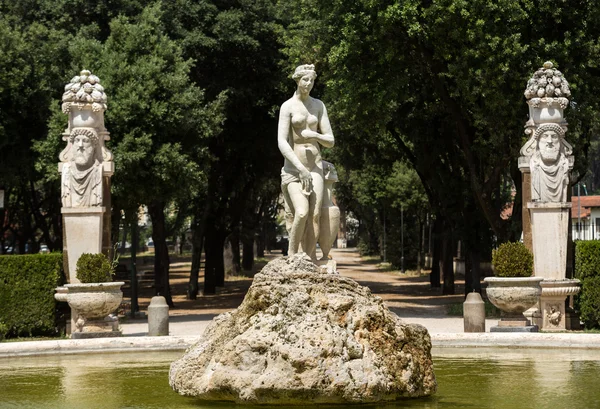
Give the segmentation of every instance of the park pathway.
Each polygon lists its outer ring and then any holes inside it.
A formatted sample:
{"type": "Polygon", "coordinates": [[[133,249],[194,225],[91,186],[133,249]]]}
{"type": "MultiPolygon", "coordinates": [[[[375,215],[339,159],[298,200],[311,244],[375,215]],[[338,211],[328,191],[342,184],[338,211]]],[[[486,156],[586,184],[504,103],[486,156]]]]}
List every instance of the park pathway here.
{"type": "MultiPolygon", "coordinates": [[[[456,280],[456,295],[441,295],[441,289],[430,289],[428,273],[418,274],[412,271],[404,275],[396,271],[380,271],[377,261],[363,261],[355,248],[332,250],[332,256],[337,262],[339,274],[352,278],[362,285],[369,287],[372,293],[382,298],[388,307],[405,321],[424,325],[432,332],[463,332],[462,318],[447,316],[448,305],[462,302],[464,289],[462,281],[456,280]]],[[[185,300],[185,294],[189,272],[189,263],[181,262],[171,264],[171,283],[175,308],[170,309],[170,326],[172,335],[199,335],[210,321],[217,315],[239,307],[252,281],[251,277],[239,276],[227,278],[225,287],[219,288],[216,295],[199,296],[197,300],[185,300]]],[[[125,335],[143,335],[147,330],[147,320],[128,320],[123,327],[125,335]]],[[[140,300],[140,309],[145,312],[151,296],[150,290],[140,300]]],[[[267,261],[275,258],[280,255],[275,253],[267,256],[267,261]]]]}

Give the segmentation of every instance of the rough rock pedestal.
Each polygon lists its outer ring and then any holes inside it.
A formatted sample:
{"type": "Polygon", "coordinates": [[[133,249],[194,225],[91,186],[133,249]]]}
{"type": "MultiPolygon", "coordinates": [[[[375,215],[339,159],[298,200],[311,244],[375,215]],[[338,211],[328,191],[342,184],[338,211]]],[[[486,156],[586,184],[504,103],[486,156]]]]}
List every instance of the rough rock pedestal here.
{"type": "Polygon", "coordinates": [[[172,387],[181,394],[209,400],[259,404],[351,403],[392,401],[400,398],[428,396],[436,391],[436,385],[431,356],[431,342],[427,330],[421,325],[404,323],[384,305],[382,300],[351,279],[335,274],[324,273],[303,253],[273,260],[256,276],[242,304],[235,310],[216,317],[204,333],[200,341],[171,365],[169,380],[172,387]]]}

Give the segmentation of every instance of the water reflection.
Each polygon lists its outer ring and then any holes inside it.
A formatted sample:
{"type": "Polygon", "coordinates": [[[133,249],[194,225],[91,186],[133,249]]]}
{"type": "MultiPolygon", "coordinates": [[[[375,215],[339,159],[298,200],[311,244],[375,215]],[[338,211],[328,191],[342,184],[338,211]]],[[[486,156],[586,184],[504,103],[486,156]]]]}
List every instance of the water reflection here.
{"type": "MultiPolygon", "coordinates": [[[[593,408],[600,399],[600,390],[596,384],[600,374],[600,351],[581,351],[447,348],[434,350],[434,362],[439,388],[435,397],[375,405],[361,405],[360,409],[388,409],[400,407],[428,409],[481,408],[525,409],[530,408],[593,408]]],[[[211,404],[180,396],[171,390],[168,384],[168,369],[171,362],[181,356],[181,352],[148,352],[142,353],[98,354],[0,359],[0,408],[145,408],[170,408],[221,409],[239,407],[230,403],[211,404]]],[[[308,405],[295,408],[339,409],[347,406],[308,405]]]]}

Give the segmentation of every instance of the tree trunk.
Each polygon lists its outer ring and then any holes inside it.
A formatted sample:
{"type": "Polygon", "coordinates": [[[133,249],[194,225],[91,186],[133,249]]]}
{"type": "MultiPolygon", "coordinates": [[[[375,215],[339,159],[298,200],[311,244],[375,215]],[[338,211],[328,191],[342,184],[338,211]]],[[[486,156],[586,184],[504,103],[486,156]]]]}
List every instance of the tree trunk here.
{"type": "Polygon", "coordinates": [[[126,246],[128,230],[128,225],[127,223],[123,223],[123,234],[119,251],[120,254],[124,254],[126,250],[126,246]]]}
{"type": "Polygon", "coordinates": [[[257,257],[265,257],[265,246],[264,233],[264,229],[261,229],[261,231],[259,235],[258,235],[256,239],[257,253],[257,257]]]}
{"type": "Polygon", "coordinates": [[[217,228],[213,223],[209,223],[206,227],[205,244],[205,256],[206,254],[205,267],[204,286],[203,293],[206,295],[216,293],[216,286],[224,286],[224,271],[223,254],[224,244],[226,236],[222,230],[217,228]]]}
{"type": "Polygon", "coordinates": [[[466,295],[474,291],[480,293],[481,293],[481,282],[480,257],[479,253],[475,250],[470,250],[467,255],[466,260],[465,294],[466,295]]]}
{"type": "Polygon", "coordinates": [[[199,290],[198,282],[201,265],[201,261],[203,242],[203,235],[200,227],[195,221],[193,224],[194,228],[192,235],[192,264],[186,297],[188,300],[196,300],[199,290]]]}
{"type": "Polygon", "coordinates": [[[179,255],[183,255],[183,251],[186,240],[186,233],[185,231],[179,236],[180,242],[179,251],[179,255]]]}
{"type": "Polygon", "coordinates": [[[454,242],[450,228],[446,227],[445,230],[442,241],[442,258],[441,265],[443,282],[442,293],[444,295],[450,295],[455,294],[454,273],[453,267],[454,247],[454,242]]]}
{"type": "Polygon", "coordinates": [[[432,261],[432,267],[430,275],[430,282],[431,288],[441,288],[441,275],[440,268],[441,256],[441,227],[442,223],[439,217],[433,221],[433,238],[432,261]]]}
{"type": "Polygon", "coordinates": [[[243,238],[242,243],[243,248],[242,263],[242,268],[246,271],[251,271],[253,267],[254,259],[254,243],[252,239],[252,236],[248,236],[243,238]]]}
{"type": "Polygon", "coordinates": [[[240,236],[239,229],[236,229],[233,233],[229,235],[228,239],[231,247],[232,255],[232,259],[233,269],[235,274],[239,274],[241,271],[240,243],[240,236]]]}
{"type": "MultiPolygon", "coordinates": [[[[111,212],[111,242],[113,247],[119,243],[119,233],[122,222],[121,217],[121,209],[115,206],[114,200],[113,202],[113,208],[111,212]]],[[[128,223],[123,223],[124,226],[128,223]]],[[[113,258],[115,255],[113,253],[113,258]]],[[[112,250],[116,250],[115,248],[112,250]]]]}
{"type": "Polygon", "coordinates": [[[170,307],[174,307],[170,291],[169,274],[169,267],[170,263],[167,244],[166,243],[167,236],[166,231],[164,209],[165,203],[161,201],[155,201],[148,205],[148,209],[152,222],[153,229],[152,236],[155,247],[155,261],[154,265],[155,283],[155,293],[164,297],[170,307]]]}
{"type": "Polygon", "coordinates": [[[419,274],[421,274],[423,267],[423,257],[425,238],[425,223],[421,220],[419,220],[419,224],[420,228],[419,229],[420,237],[418,249],[417,260],[417,270],[419,274]]]}
{"type": "Polygon", "coordinates": [[[215,248],[215,261],[216,271],[215,269],[216,285],[218,287],[225,287],[225,279],[224,258],[223,251],[224,251],[226,236],[227,235],[222,232],[218,235],[217,244],[220,251],[217,255],[218,250],[215,248]],[[217,256],[220,255],[220,257],[217,256]]]}

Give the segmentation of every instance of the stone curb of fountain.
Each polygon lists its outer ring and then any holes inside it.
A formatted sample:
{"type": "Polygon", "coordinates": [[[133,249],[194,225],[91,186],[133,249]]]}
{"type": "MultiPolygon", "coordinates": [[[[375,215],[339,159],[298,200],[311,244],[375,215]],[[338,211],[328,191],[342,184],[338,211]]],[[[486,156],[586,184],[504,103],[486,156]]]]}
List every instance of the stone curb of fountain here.
{"type": "Polygon", "coordinates": [[[120,337],[110,338],[72,339],[37,341],[15,342],[0,343],[0,358],[23,356],[92,353],[118,352],[153,351],[184,350],[199,340],[199,336],[164,336],[146,337],[120,337]]]}
{"type": "MultiPolygon", "coordinates": [[[[43,355],[119,352],[158,351],[183,351],[199,340],[200,336],[173,336],[151,337],[142,336],[136,337],[103,338],[71,340],[12,342],[0,344],[0,358],[43,355]]],[[[440,348],[478,347],[485,348],[520,348],[525,349],[534,348],[591,349],[600,350],[600,334],[562,333],[526,333],[520,334],[510,333],[431,333],[433,347],[440,348]]]]}
{"type": "Polygon", "coordinates": [[[515,348],[550,348],[573,349],[600,349],[600,334],[570,333],[431,333],[432,343],[433,346],[442,348],[446,347],[450,348],[461,347],[492,347],[515,348]]]}

